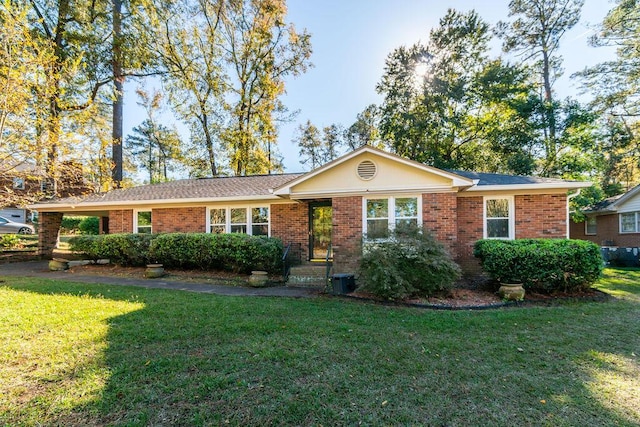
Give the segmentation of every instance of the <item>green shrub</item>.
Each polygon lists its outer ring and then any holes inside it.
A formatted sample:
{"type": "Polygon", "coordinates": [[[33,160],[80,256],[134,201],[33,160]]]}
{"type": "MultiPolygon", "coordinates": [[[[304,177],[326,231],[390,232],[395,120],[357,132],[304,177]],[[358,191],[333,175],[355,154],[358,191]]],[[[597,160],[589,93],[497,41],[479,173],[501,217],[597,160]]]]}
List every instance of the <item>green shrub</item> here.
{"type": "Polygon", "coordinates": [[[75,252],[81,253],[93,260],[104,259],[109,259],[112,263],[125,266],[143,266],[150,262],[149,255],[149,246],[153,237],[151,234],[110,234],[108,235],[94,235],[78,236],[74,237],[69,240],[70,249],[75,252]]]}
{"type": "Polygon", "coordinates": [[[279,239],[249,236],[243,234],[171,233],[157,236],[151,245],[149,256],[168,267],[195,268],[206,270],[223,270],[241,273],[247,273],[253,270],[262,270],[274,273],[281,272],[282,243],[279,239]]]}
{"type": "Polygon", "coordinates": [[[386,299],[396,300],[419,296],[430,296],[437,292],[449,289],[460,276],[460,268],[450,257],[442,245],[438,242],[428,233],[417,228],[412,230],[403,229],[401,233],[391,233],[390,237],[381,242],[369,243],[365,245],[359,271],[360,279],[363,282],[359,289],[369,292],[386,299]]]}
{"type": "Polygon", "coordinates": [[[491,277],[499,282],[522,282],[526,290],[530,290],[549,293],[559,291],[582,291],[588,289],[600,276],[603,266],[603,262],[599,247],[591,242],[579,240],[557,239],[522,239],[518,240],[481,240],[476,242],[473,255],[480,259],[482,267],[491,277]]]}
{"type": "Polygon", "coordinates": [[[81,220],[78,225],[78,228],[82,234],[87,235],[95,235],[99,234],[99,218],[91,216],[92,217],[86,217],[81,220]]]}
{"type": "Polygon", "coordinates": [[[17,235],[13,234],[5,234],[0,236],[0,249],[16,249],[24,247],[24,243],[21,238],[17,235]]]}
{"type": "Polygon", "coordinates": [[[81,217],[68,217],[66,216],[62,218],[61,227],[61,234],[75,234],[79,229],[79,225],[83,218],[81,217]]]}
{"type": "Polygon", "coordinates": [[[119,234],[92,236],[76,236],[68,240],[71,250],[82,254],[92,260],[107,259],[116,264],[135,266],[142,266],[148,263],[161,263],[168,268],[176,268],[231,271],[239,273],[247,273],[253,270],[263,270],[273,273],[281,272],[282,243],[278,238],[254,237],[242,234],[173,233],[169,234],[119,234]]]}

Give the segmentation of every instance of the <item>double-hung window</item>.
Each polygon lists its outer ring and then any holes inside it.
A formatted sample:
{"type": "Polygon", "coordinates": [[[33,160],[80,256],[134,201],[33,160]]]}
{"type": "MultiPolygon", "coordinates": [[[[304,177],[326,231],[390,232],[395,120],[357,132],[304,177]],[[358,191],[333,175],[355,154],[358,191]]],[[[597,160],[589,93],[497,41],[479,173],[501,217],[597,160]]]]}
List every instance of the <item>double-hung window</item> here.
{"type": "Polygon", "coordinates": [[[258,207],[250,207],[214,207],[208,208],[207,232],[214,233],[239,233],[248,234],[256,236],[269,236],[269,207],[262,206],[258,207]]]}
{"type": "Polygon", "coordinates": [[[363,232],[368,240],[383,239],[389,236],[389,232],[398,229],[418,226],[420,223],[420,209],[419,211],[420,199],[417,195],[413,197],[385,197],[364,199],[364,211],[363,232]]]}
{"type": "Polygon", "coordinates": [[[597,233],[597,218],[598,217],[592,216],[587,218],[585,222],[585,234],[588,235],[596,235],[597,233]]]}
{"type": "Polygon", "coordinates": [[[135,210],[134,213],[134,232],[137,233],[148,233],[146,234],[152,233],[152,210],[135,210]]]}
{"type": "Polygon", "coordinates": [[[514,239],[515,235],[514,204],[514,200],[512,196],[507,196],[503,197],[484,197],[484,238],[495,239],[514,239]]]}
{"type": "Polygon", "coordinates": [[[619,216],[619,227],[620,233],[636,233],[640,232],[640,212],[629,212],[625,213],[621,213],[619,216]]]}

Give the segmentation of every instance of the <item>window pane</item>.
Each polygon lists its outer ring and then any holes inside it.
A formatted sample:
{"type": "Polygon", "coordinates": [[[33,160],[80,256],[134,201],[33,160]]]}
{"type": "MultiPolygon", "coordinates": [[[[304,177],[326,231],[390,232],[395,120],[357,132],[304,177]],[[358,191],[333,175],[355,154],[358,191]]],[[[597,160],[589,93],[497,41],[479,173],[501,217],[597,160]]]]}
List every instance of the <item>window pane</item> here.
{"type": "Polygon", "coordinates": [[[382,238],[388,237],[389,232],[388,227],[388,219],[367,219],[367,238],[371,239],[382,238]]]}
{"type": "Polygon", "coordinates": [[[408,230],[415,229],[417,226],[417,219],[413,218],[409,218],[411,219],[397,219],[396,222],[396,231],[402,233],[403,230],[408,230]]]}
{"type": "Polygon", "coordinates": [[[367,210],[367,218],[388,218],[388,199],[368,199],[366,208],[367,210]]]}
{"type": "Polygon", "coordinates": [[[596,217],[588,217],[586,221],[586,233],[589,234],[596,234],[597,232],[597,221],[596,217]]]}
{"type": "Polygon", "coordinates": [[[234,224],[242,224],[247,222],[247,216],[246,209],[244,208],[234,208],[236,209],[231,209],[231,223],[234,224]]]}
{"type": "Polygon", "coordinates": [[[226,228],[225,226],[217,225],[212,225],[210,228],[210,232],[216,234],[221,234],[226,232],[226,228]]]}
{"type": "Polygon", "coordinates": [[[486,218],[509,218],[509,204],[508,199],[491,199],[486,201],[486,218]]]}
{"type": "Polygon", "coordinates": [[[491,219],[487,218],[487,238],[509,238],[509,219],[491,219]]]}
{"type": "Polygon", "coordinates": [[[151,226],[151,211],[143,211],[137,213],[137,222],[139,227],[142,226],[151,226]]]}
{"type": "Polygon", "coordinates": [[[210,212],[210,223],[213,225],[222,225],[226,224],[226,209],[222,208],[223,209],[211,209],[210,212]]]}
{"type": "Polygon", "coordinates": [[[635,225],[636,227],[636,222],[635,213],[624,213],[626,214],[621,214],[621,232],[635,232],[636,230],[635,225]]]}
{"type": "Polygon", "coordinates": [[[417,198],[397,198],[395,201],[395,217],[413,217],[417,218],[418,214],[418,207],[417,198]]]}
{"type": "Polygon", "coordinates": [[[257,224],[252,224],[252,235],[255,236],[268,236],[268,225],[264,224],[260,224],[256,225],[257,224]]]}
{"type": "Polygon", "coordinates": [[[255,224],[264,224],[268,223],[269,213],[269,208],[267,207],[260,207],[258,208],[252,208],[252,223],[255,224]]]}
{"type": "Polygon", "coordinates": [[[245,233],[246,235],[246,224],[236,225],[231,224],[231,232],[234,233],[245,233]]]}

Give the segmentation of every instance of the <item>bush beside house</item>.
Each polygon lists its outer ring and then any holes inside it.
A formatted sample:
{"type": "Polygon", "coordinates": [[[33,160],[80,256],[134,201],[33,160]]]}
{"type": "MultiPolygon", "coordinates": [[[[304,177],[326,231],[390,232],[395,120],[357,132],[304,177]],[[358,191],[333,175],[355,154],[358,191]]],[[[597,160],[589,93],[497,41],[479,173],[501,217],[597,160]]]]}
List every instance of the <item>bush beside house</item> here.
{"type": "Polygon", "coordinates": [[[556,239],[486,240],[477,241],[474,247],[474,256],[480,259],[483,270],[498,282],[507,283],[521,282],[527,290],[549,293],[561,291],[570,292],[587,290],[599,278],[603,268],[603,262],[598,245],[591,242],[578,240],[556,239]]]}
{"type": "Polygon", "coordinates": [[[397,300],[413,297],[426,297],[441,291],[448,290],[460,276],[460,268],[451,258],[442,245],[432,235],[418,228],[394,233],[384,241],[365,244],[360,267],[360,281],[363,282],[359,289],[389,300],[397,300]]]}
{"type": "Polygon", "coordinates": [[[205,270],[223,270],[241,273],[248,273],[253,270],[263,270],[272,273],[280,273],[283,247],[280,239],[261,237],[256,237],[240,234],[175,233],[165,234],[116,234],[93,236],[79,236],[71,238],[69,242],[71,250],[82,254],[93,260],[108,259],[113,263],[126,266],[143,266],[149,263],[160,263],[169,268],[195,268],[205,270]]]}

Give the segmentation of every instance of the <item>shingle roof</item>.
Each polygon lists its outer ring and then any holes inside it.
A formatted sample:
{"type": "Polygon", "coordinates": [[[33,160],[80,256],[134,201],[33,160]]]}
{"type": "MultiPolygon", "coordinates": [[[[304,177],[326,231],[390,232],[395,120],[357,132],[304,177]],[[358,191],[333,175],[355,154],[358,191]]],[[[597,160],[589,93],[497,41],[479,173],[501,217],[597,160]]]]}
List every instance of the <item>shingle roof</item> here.
{"type": "Polygon", "coordinates": [[[167,200],[198,199],[267,196],[271,194],[269,190],[279,186],[302,175],[303,174],[279,174],[277,175],[264,175],[233,177],[203,178],[199,179],[186,179],[146,185],[131,188],[114,190],[106,193],[95,194],[82,198],[69,198],[53,200],[50,202],[55,204],[76,203],[88,204],[95,203],[167,200]]]}
{"type": "Polygon", "coordinates": [[[501,185],[515,185],[538,184],[556,184],[565,183],[569,181],[560,179],[529,176],[510,175],[502,174],[477,172],[454,170],[447,170],[450,172],[465,177],[469,179],[478,180],[478,186],[501,185]]]}

